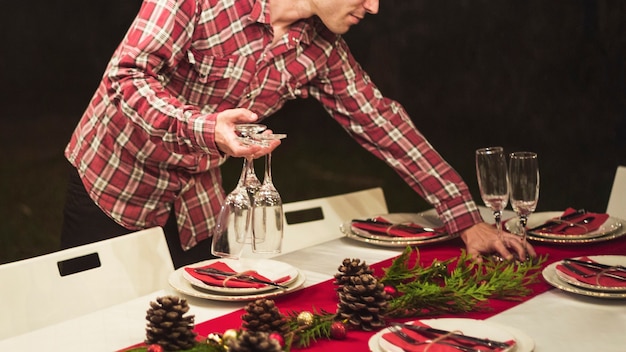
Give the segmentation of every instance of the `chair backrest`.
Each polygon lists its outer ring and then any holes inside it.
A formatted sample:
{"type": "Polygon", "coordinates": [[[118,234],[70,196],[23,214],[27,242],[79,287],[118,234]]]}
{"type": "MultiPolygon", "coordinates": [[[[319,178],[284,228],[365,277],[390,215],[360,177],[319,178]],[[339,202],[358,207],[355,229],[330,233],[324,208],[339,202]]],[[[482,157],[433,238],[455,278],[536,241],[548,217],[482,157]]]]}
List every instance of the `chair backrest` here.
{"type": "Polygon", "coordinates": [[[616,172],[612,189],[610,194],[606,212],[612,216],[619,218],[626,221],[626,166],[617,166],[616,172]]]}
{"type": "MultiPolygon", "coordinates": [[[[285,215],[284,236],[281,254],[292,252],[299,249],[311,246],[344,236],[340,230],[340,225],[355,218],[368,217],[377,214],[384,214],[388,211],[382,188],[373,188],[367,190],[327,197],[282,204],[285,215]],[[316,236],[307,235],[312,233],[316,236]]],[[[246,248],[241,256],[263,256],[256,254],[252,254],[250,249],[246,248]]]]}
{"type": "Polygon", "coordinates": [[[94,243],[23,260],[0,265],[0,340],[79,316],[159,290],[167,286],[168,276],[174,269],[163,231],[160,226],[94,243]],[[80,267],[92,267],[84,271],[74,272],[80,267]]]}

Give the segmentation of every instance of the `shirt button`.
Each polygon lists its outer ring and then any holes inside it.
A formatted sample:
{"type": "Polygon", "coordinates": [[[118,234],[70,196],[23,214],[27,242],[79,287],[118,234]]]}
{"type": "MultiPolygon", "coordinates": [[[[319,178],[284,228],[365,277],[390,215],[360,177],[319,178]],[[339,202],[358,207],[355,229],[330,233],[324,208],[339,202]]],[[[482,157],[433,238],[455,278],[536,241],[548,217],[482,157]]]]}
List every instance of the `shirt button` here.
{"type": "Polygon", "coordinates": [[[244,96],[249,99],[251,97],[251,93],[248,93],[244,96]]]}

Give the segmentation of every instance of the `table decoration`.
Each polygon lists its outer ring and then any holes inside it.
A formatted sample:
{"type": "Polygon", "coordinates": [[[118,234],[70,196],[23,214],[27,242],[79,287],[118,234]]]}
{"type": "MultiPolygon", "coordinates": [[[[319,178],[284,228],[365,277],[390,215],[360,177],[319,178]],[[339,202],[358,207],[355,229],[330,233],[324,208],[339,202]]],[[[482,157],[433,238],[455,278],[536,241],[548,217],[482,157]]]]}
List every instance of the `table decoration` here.
{"type": "Polygon", "coordinates": [[[365,331],[375,331],[386,327],[390,321],[401,318],[430,316],[443,313],[456,313],[487,309],[482,303],[491,297],[506,300],[519,300],[532,291],[527,286],[536,281],[539,269],[546,258],[541,257],[525,262],[504,262],[485,257],[482,263],[474,263],[463,249],[459,257],[443,261],[435,260],[428,266],[419,265],[419,251],[408,246],[401,255],[394,259],[389,267],[383,269],[383,274],[377,276],[368,264],[360,259],[348,258],[343,260],[334,276],[333,287],[337,295],[338,303],[335,311],[316,310],[294,310],[283,313],[272,299],[257,299],[248,303],[240,317],[240,327],[226,330],[223,334],[211,332],[202,347],[202,351],[236,352],[244,351],[252,344],[266,346],[267,350],[256,347],[255,351],[275,351],[277,343],[285,352],[295,348],[307,348],[320,339],[345,339],[352,330],[365,331]]]}

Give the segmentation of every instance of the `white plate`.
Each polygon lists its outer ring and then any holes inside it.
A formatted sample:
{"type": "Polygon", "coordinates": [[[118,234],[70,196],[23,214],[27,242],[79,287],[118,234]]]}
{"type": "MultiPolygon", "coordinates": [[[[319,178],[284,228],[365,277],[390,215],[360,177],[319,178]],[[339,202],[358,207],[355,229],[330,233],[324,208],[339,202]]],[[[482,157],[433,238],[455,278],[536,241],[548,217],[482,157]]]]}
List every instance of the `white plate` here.
{"type": "MultiPolygon", "coordinates": [[[[373,233],[363,230],[353,229],[350,220],[340,225],[340,231],[347,237],[359,241],[379,246],[390,247],[405,247],[408,245],[416,245],[440,242],[452,239],[457,237],[457,235],[450,235],[445,233],[441,235],[426,236],[420,237],[401,237],[385,236],[373,233]]],[[[371,218],[381,217],[392,223],[406,223],[410,222],[424,227],[437,228],[444,226],[441,220],[434,214],[402,213],[387,214],[375,215],[371,218]]]]}
{"type": "MultiPolygon", "coordinates": [[[[423,323],[432,327],[450,331],[457,330],[461,330],[464,334],[474,336],[487,338],[500,341],[515,340],[515,345],[506,351],[513,352],[531,352],[534,348],[534,341],[528,335],[517,329],[492,322],[481,320],[461,318],[443,318],[439,319],[433,319],[419,320],[423,323]]],[[[390,331],[387,329],[383,329],[370,338],[368,345],[371,352],[402,352],[401,349],[382,338],[382,335],[390,331]]]]}
{"type": "MultiPolygon", "coordinates": [[[[549,265],[542,271],[542,275],[547,282],[553,286],[564,291],[581,295],[599,298],[626,299],[626,292],[612,292],[593,290],[588,289],[578,286],[572,285],[560,279],[557,273],[556,266],[561,262],[556,262],[549,265]]],[[[594,256],[590,256],[590,258],[597,258],[594,256]]]]}
{"type": "MultiPolygon", "coordinates": [[[[259,274],[267,278],[271,281],[275,281],[287,276],[291,277],[286,281],[280,283],[286,286],[297,278],[298,272],[296,268],[286,263],[274,260],[266,259],[261,259],[243,258],[238,260],[227,258],[219,258],[201,262],[186,266],[194,268],[207,266],[217,262],[223,262],[236,272],[243,272],[251,270],[255,270],[259,274]]],[[[242,288],[237,288],[209,285],[195,278],[185,271],[184,268],[179,268],[183,277],[191,283],[192,285],[205,290],[234,295],[251,294],[272,290],[274,287],[270,285],[260,287],[242,288]]]]}
{"type": "MultiPolygon", "coordinates": [[[[567,283],[571,285],[577,286],[585,289],[592,290],[610,292],[626,292],[626,287],[622,287],[595,285],[582,282],[571,276],[555,268],[555,271],[558,278],[567,283]]],[[[626,256],[610,255],[604,255],[600,256],[593,256],[587,257],[590,259],[598,263],[610,265],[619,265],[626,266],[626,256]]]]}
{"type": "Polygon", "coordinates": [[[168,281],[173,288],[180,293],[199,298],[220,301],[250,301],[263,298],[268,298],[280,296],[297,290],[303,287],[306,279],[302,272],[296,269],[297,273],[295,280],[288,284],[286,289],[271,287],[269,291],[257,292],[255,293],[234,295],[226,293],[221,293],[213,291],[208,291],[192,286],[190,282],[184,278],[180,270],[177,270],[170,274],[168,281]]]}
{"type": "MultiPolygon", "coordinates": [[[[577,235],[567,235],[530,232],[527,233],[528,239],[534,241],[551,243],[574,244],[598,242],[605,241],[620,237],[626,234],[626,229],[623,225],[623,220],[613,217],[609,217],[601,227],[594,231],[585,234],[577,235]]],[[[540,212],[531,214],[528,220],[527,227],[532,228],[540,225],[555,217],[559,217],[564,212],[540,212]]],[[[512,233],[520,233],[519,222],[514,218],[505,223],[505,228],[512,233]]]]}

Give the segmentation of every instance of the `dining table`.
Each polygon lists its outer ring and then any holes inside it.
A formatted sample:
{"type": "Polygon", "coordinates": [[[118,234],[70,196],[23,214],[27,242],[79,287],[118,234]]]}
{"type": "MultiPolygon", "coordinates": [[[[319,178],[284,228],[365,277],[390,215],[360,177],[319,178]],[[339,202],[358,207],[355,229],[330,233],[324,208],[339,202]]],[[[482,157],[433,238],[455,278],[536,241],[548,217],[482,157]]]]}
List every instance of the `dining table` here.
{"type": "MultiPolygon", "coordinates": [[[[583,295],[556,288],[539,275],[538,280],[529,286],[531,293],[516,300],[490,299],[485,309],[463,313],[435,316],[426,318],[465,318],[481,320],[506,327],[530,337],[530,350],[538,352],[583,352],[596,351],[611,352],[626,351],[626,298],[611,298],[583,295]]],[[[146,312],[151,302],[162,296],[175,295],[186,299],[190,307],[189,313],[195,316],[195,329],[199,335],[206,336],[211,333],[222,333],[227,330],[240,328],[243,309],[250,302],[238,300],[214,300],[183,294],[171,285],[146,295],[69,320],[0,341],[0,351],[122,351],[143,342],[146,334],[146,312]]],[[[345,258],[356,258],[370,265],[378,276],[406,249],[402,247],[379,246],[349,238],[341,231],[339,223],[333,238],[327,241],[273,257],[272,259],[296,267],[305,279],[301,288],[273,298],[278,308],[285,312],[317,311],[321,310],[334,311],[337,306],[337,294],[333,287],[334,276],[345,258]]],[[[566,258],[599,255],[626,255],[626,236],[603,241],[578,244],[546,243],[539,241],[531,241],[538,254],[545,257],[544,268],[566,258]]],[[[319,339],[308,347],[292,349],[306,351],[372,351],[370,341],[379,331],[349,330],[344,339],[319,339]]],[[[456,237],[445,241],[418,246],[420,264],[427,265],[436,260],[444,260],[460,256],[465,246],[460,238],[456,237]]],[[[491,219],[492,215],[489,209],[481,207],[484,219],[491,219]]],[[[515,218],[515,213],[505,210],[503,219],[515,218]]],[[[432,209],[423,213],[433,213],[432,209]]]]}

